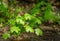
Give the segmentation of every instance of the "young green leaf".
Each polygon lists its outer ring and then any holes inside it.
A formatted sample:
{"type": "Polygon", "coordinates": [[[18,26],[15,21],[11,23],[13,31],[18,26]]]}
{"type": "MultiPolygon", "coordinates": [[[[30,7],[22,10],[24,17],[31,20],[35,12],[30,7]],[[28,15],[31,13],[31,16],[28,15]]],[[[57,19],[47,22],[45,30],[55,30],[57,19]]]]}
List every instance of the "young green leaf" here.
{"type": "Polygon", "coordinates": [[[10,32],[12,33],[16,32],[14,33],[19,33],[21,31],[19,27],[13,26],[10,28],[10,32]]]}
{"type": "Polygon", "coordinates": [[[16,19],[16,22],[20,24],[23,24],[24,26],[25,22],[21,19],[16,19]]]}
{"type": "Polygon", "coordinates": [[[3,38],[6,39],[7,39],[11,36],[10,35],[9,33],[5,33],[4,35],[3,33],[3,38]]]}
{"type": "Polygon", "coordinates": [[[28,32],[34,33],[34,29],[31,27],[30,26],[26,26],[25,28],[27,33],[28,32]]]}
{"type": "Polygon", "coordinates": [[[31,20],[31,15],[27,13],[25,13],[24,16],[25,19],[27,20],[27,19],[31,20]]]}
{"type": "Polygon", "coordinates": [[[38,28],[36,29],[35,30],[36,35],[38,35],[42,36],[43,34],[43,33],[41,29],[38,28]]]}
{"type": "Polygon", "coordinates": [[[36,19],[36,23],[41,24],[41,20],[40,19],[36,19]]]}
{"type": "Polygon", "coordinates": [[[15,25],[15,23],[14,19],[10,19],[9,21],[8,19],[9,24],[14,25],[15,25]]]}

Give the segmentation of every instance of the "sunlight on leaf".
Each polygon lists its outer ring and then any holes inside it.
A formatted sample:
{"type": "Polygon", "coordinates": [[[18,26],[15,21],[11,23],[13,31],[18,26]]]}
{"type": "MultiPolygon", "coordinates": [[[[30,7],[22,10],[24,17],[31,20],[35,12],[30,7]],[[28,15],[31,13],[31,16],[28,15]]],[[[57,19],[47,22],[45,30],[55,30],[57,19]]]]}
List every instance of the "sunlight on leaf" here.
{"type": "Polygon", "coordinates": [[[17,20],[16,18],[16,22],[24,25],[25,23],[22,19],[18,18],[17,20]]]}
{"type": "Polygon", "coordinates": [[[3,25],[3,23],[0,23],[0,27],[4,26],[3,25]]]}
{"type": "Polygon", "coordinates": [[[24,16],[25,19],[27,20],[27,19],[31,20],[31,15],[27,13],[25,13],[24,16]]]}
{"type": "Polygon", "coordinates": [[[41,29],[38,28],[36,29],[35,30],[36,35],[38,35],[42,36],[43,34],[43,33],[41,29]]]}
{"type": "Polygon", "coordinates": [[[37,19],[36,18],[36,23],[41,24],[41,20],[37,19]]]}
{"type": "Polygon", "coordinates": [[[19,27],[13,26],[10,28],[10,32],[13,33],[15,32],[18,33],[21,31],[19,27]]]}
{"type": "Polygon", "coordinates": [[[19,14],[16,18],[16,22],[19,24],[20,24],[24,25],[25,23],[24,19],[23,21],[23,16],[22,18],[19,14]]]}
{"type": "Polygon", "coordinates": [[[27,33],[28,32],[34,33],[34,29],[31,27],[30,26],[26,26],[25,28],[27,33]]]}

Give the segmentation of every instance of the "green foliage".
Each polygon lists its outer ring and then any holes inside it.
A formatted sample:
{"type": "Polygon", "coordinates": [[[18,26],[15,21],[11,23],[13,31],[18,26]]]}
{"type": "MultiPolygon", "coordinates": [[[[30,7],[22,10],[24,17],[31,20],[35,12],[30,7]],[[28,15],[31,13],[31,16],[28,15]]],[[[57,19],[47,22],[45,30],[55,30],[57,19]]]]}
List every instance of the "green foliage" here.
{"type": "Polygon", "coordinates": [[[47,20],[50,21],[50,20],[55,21],[55,17],[52,11],[48,10],[45,10],[44,14],[44,18],[47,22],[47,20]]]}
{"type": "Polygon", "coordinates": [[[34,33],[34,29],[33,28],[29,26],[25,26],[26,32],[29,32],[34,33]]]}
{"type": "Polygon", "coordinates": [[[16,18],[16,22],[17,24],[21,24],[24,25],[25,23],[22,17],[18,15],[16,18]]]}
{"type": "Polygon", "coordinates": [[[36,28],[35,31],[36,35],[37,35],[40,36],[38,35],[42,36],[43,34],[42,30],[38,28],[36,28]]]}
{"type": "Polygon", "coordinates": [[[27,21],[28,19],[31,20],[32,16],[30,14],[26,13],[25,12],[24,17],[27,21]]]}
{"type": "Polygon", "coordinates": [[[3,38],[6,39],[7,39],[11,36],[10,35],[9,33],[5,33],[4,35],[3,33],[3,38]]]}
{"type": "Polygon", "coordinates": [[[4,18],[0,18],[0,22],[4,22],[4,18]]]}
{"type": "Polygon", "coordinates": [[[14,33],[19,33],[21,31],[19,27],[13,26],[10,28],[10,32],[12,33],[16,32],[14,33]]]}
{"type": "Polygon", "coordinates": [[[34,8],[29,12],[34,16],[36,16],[36,14],[39,14],[40,10],[40,8],[41,6],[47,4],[43,1],[40,2],[34,6],[34,8]]]}
{"type": "Polygon", "coordinates": [[[9,22],[8,23],[11,25],[15,25],[15,20],[11,19],[7,21],[9,22]]]}
{"type": "Polygon", "coordinates": [[[38,3],[37,4],[31,11],[31,14],[34,16],[38,16],[39,19],[40,17],[40,21],[42,18],[42,21],[45,21],[43,22],[48,21],[53,21],[53,23],[56,19],[56,18],[52,9],[52,7],[50,3],[43,1],[42,1],[38,3]]]}
{"type": "MultiPolygon", "coordinates": [[[[8,31],[8,33],[3,34],[3,38],[5,39],[9,38],[12,34],[17,36],[24,32],[36,33],[34,34],[42,36],[43,35],[43,31],[39,28],[42,23],[42,22],[51,21],[55,22],[55,21],[59,23],[60,25],[60,19],[59,21],[60,17],[58,15],[58,17],[54,15],[54,13],[51,7],[52,7],[50,3],[43,1],[37,3],[34,7],[34,8],[31,9],[29,13],[25,13],[22,15],[20,15],[20,12],[23,12],[24,10],[22,7],[12,8],[16,6],[16,5],[17,4],[12,2],[14,1],[10,0],[11,7],[8,7],[8,5],[4,3],[1,3],[0,6],[0,23],[2,23],[6,24],[10,26],[10,31],[8,31]],[[12,5],[12,3],[13,3],[13,4],[12,5]]],[[[5,26],[6,26],[6,25],[5,24],[5,26]]]]}

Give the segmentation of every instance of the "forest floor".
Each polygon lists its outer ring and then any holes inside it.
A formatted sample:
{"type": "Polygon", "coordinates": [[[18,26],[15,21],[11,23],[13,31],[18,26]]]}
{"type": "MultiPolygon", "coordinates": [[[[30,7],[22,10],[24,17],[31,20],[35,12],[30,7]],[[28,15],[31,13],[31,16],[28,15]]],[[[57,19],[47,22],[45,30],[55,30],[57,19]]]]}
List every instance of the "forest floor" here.
{"type": "MultiPolygon", "coordinates": [[[[44,34],[42,35],[44,36],[38,36],[34,34],[30,33],[22,33],[21,36],[20,36],[17,38],[12,37],[9,39],[5,40],[1,37],[2,35],[2,34],[1,30],[3,31],[3,29],[1,29],[0,28],[0,41],[60,41],[60,26],[56,25],[52,25],[51,27],[51,25],[47,26],[45,25],[41,25],[40,27],[42,30],[44,34]]],[[[7,28],[3,28],[5,29],[7,28]]]]}

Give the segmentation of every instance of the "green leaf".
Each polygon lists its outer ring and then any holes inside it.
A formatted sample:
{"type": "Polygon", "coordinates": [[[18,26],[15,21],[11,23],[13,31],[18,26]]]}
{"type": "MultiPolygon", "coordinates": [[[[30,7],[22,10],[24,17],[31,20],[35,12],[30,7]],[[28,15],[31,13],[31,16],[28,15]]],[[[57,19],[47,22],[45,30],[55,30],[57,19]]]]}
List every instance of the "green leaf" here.
{"type": "Polygon", "coordinates": [[[7,8],[8,7],[7,3],[3,3],[4,7],[7,8]]]}
{"type": "Polygon", "coordinates": [[[25,22],[22,18],[24,17],[18,16],[16,17],[16,21],[19,25],[20,24],[24,25],[25,23],[25,22]]]}
{"type": "Polygon", "coordinates": [[[36,23],[41,24],[41,20],[40,19],[36,19],[36,23]]]}
{"type": "Polygon", "coordinates": [[[1,3],[0,7],[0,11],[4,11],[2,10],[5,9],[3,5],[1,3]]]}
{"type": "Polygon", "coordinates": [[[10,32],[12,33],[16,32],[14,33],[19,33],[21,31],[19,27],[13,26],[10,28],[10,32]]]}
{"type": "Polygon", "coordinates": [[[24,16],[25,19],[27,20],[27,19],[31,20],[31,15],[27,13],[25,13],[24,16]]]}
{"type": "Polygon", "coordinates": [[[11,19],[7,21],[12,25],[15,25],[15,23],[14,19],[11,19]]]}
{"type": "Polygon", "coordinates": [[[36,28],[35,31],[36,35],[38,35],[42,36],[43,34],[42,30],[38,28],[36,28]]]}
{"type": "Polygon", "coordinates": [[[44,19],[46,20],[50,20],[54,21],[55,19],[55,17],[52,11],[50,10],[45,10],[44,15],[44,19]]]}
{"type": "Polygon", "coordinates": [[[7,39],[11,36],[10,35],[9,33],[5,33],[4,35],[3,33],[3,38],[6,39],[7,39]]]}
{"type": "Polygon", "coordinates": [[[33,28],[29,26],[25,26],[26,32],[29,32],[34,33],[34,29],[33,28]]]}
{"type": "Polygon", "coordinates": [[[24,25],[25,23],[22,19],[18,18],[20,19],[16,19],[16,22],[24,25]]]}
{"type": "Polygon", "coordinates": [[[5,22],[5,19],[4,18],[0,18],[0,22],[5,22]]]}
{"type": "Polygon", "coordinates": [[[34,16],[36,16],[36,14],[39,14],[40,10],[40,8],[43,4],[43,6],[47,3],[43,1],[40,2],[34,6],[34,8],[29,12],[34,16]]]}

